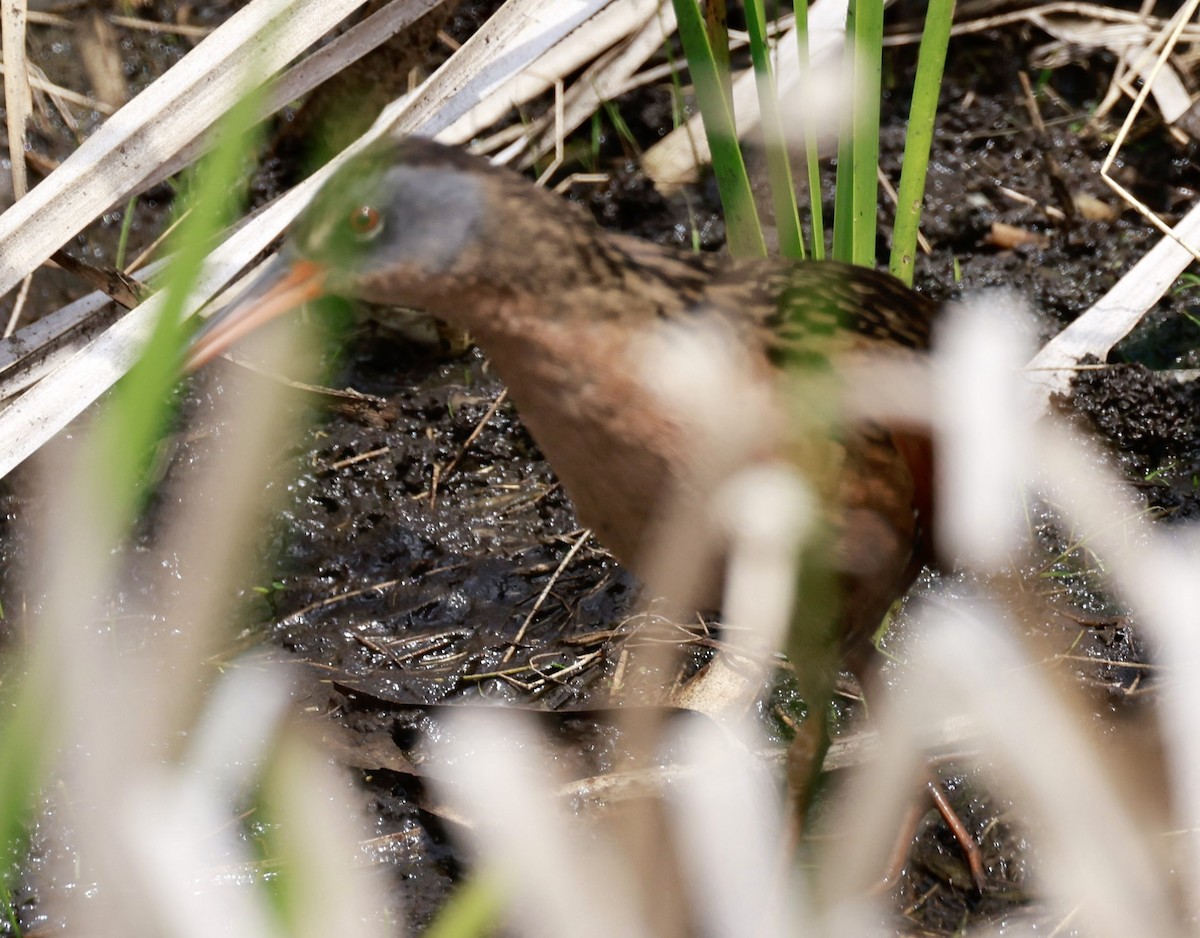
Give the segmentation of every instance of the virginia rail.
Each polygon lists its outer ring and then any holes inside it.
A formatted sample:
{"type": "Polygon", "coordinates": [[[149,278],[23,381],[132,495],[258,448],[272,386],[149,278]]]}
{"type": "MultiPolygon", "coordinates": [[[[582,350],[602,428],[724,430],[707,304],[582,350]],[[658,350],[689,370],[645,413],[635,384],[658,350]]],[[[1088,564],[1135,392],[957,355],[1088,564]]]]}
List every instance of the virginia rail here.
{"type": "MultiPolygon", "coordinates": [[[[846,351],[916,355],[927,349],[933,304],[885,273],[838,263],[724,259],[663,246],[603,230],[582,209],[489,162],[418,137],[379,140],[336,172],[297,221],[279,255],[244,300],[216,314],[193,345],[189,367],[200,367],[257,324],[326,293],[422,309],[470,332],[506,384],[524,422],[574,502],[580,519],[617,558],[638,571],[646,542],[674,485],[689,474],[683,424],[644,383],[634,359],[641,343],[670,324],[711,323],[737,342],[768,381],[789,357],[835,359],[846,351]]],[[[928,441],[879,426],[858,424],[839,428],[843,457],[833,518],[833,570],[842,585],[840,625],[846,664],[858,672],[871,657],[868,639],[891,603],[907,589],[921,564],[930,511],[928,441]]]]}

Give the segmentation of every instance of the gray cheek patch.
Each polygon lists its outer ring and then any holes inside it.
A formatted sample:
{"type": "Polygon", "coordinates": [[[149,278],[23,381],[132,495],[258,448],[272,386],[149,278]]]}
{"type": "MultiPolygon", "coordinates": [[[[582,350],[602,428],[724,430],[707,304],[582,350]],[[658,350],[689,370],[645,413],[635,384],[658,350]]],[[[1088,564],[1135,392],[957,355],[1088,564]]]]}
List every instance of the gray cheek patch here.
{"type": "Polygon", "coordinates": [[[480,182],[469,174],[452,169],[424,166],[400,166],[387,171],[381,189],[387,199],[385,230],[371,252],[395,260],[400,259],[427,273],[442,272],[451,267],[466,249],[480,237],[483,228],[484,196],[480,182]]]}

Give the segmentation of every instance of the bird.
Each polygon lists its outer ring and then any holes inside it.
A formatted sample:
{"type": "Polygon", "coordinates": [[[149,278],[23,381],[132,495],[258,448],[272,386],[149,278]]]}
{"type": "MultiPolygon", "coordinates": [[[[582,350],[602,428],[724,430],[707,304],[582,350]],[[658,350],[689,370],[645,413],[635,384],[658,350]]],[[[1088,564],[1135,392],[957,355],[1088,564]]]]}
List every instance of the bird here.
{"type": "MultiPolygon", "coordinates": [[[[687,416],[672,411],[648,385],[636,360],[643,345],[673,329],[708,324],[735,346],[766,383],[792,363],[833,364],[858,351],[920,358],[928,349],[936,304],[882,271],[830,261],[794,261],[778,258],[736,259],[659,244],[604,229],[581,207],[482,157],[417,136],[384,136],[350,159],[329,178],[289,230],[283,247],[245,296],[212,315],[191,345],[186,369],[198,369],[260,323],[325,294],[423,310],[469,332],[506,385],[517,411],[574,504],[580,520],[619,561],[639,573],[673,488],[693,475],[688,461],[699,457],[686,444],[687,416]]],[[[927,433],[861,421],[837,430],[841,464],[835,490],[830,568],[840,584],[841,660],[858,674],[873,660],[870,639],[891,604],[904,593],[930,555],[929,534],[933,510],[932,453],[927,433]]]]}

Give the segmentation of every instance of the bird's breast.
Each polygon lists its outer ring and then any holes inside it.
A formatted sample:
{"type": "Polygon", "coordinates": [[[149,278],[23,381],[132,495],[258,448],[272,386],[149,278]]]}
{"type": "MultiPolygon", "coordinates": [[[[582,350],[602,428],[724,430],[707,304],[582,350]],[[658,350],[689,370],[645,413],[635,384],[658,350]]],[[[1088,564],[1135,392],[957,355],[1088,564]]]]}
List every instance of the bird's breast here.
{"type": "Polygon", "coordinates": [[[689,456],[684,422],[643,379],[639,354],[642,336],[608,321],[582,328],[577,324],[542,323],[520,332],[480,330],[476,336],[499,376],[504,380],[523,421],[573,501],[581,521],[620,560],[637,570],[645,542],[672,488],[687,476],[685,461],[689,456]]]}

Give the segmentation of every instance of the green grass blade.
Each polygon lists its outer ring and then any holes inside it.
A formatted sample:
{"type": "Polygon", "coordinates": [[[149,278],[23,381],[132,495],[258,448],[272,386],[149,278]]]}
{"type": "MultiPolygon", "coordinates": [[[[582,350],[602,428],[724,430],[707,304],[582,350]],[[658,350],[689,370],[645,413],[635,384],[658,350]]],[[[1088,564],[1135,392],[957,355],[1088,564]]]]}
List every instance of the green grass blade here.
{"type": "Polygon", "coordinates": [[[897,199],[897,206],[889,270],[907,285],[912,285],[923,198],[941,83],[952,24],[955,0],[930,0],[920,47],[897,199]]]}
{"type": "Polygon", "coordinates": [[[114,267],[118,270],[124,270],[129,237],[138,200],[138,196],[133,196],[127,202],[123,212],[117,247],[115,254],[114,267]]]}
{"type": "Polygon", "coordinates": [[[762,0],[746,0],[745,9],[752,59],[755,72],[770,184],[779,242],[780,253],[786,257],[804,259],[805,253],[787,145],[784,135],[776,85],[770,63],[770,50],[767,43],[765,14],[762,0]]]}
{"type": "Polygon", "coordinates": [[[704,13],[706,29],[718,74],[729,106],[732,111],[732,79],[729,46],[727,0],[705,0],[704,13]]]}
{"type": "Polygon", "coordinates": [[[766,249],[731,111],[723,89],[723,83],[709,42],[704,20],[695,0],[673,0],[680,35],[691,73],[712,157],[714,171],[725,212],[728,244],[734,256],[766,256],[766,249]]]}
{"type": "Polygon", "coordinates": [[[263,89],[259,89],[236,103],[217,127],[217,144],[192,177],[185,209],[173,240],[173,260],[166,277],[163,308],[140,359],[114,391],[110,404],[97,420],[92,464],[101,469],[100,490],[111,506],[114,535],[132,521],[146,484],[156,441],[167,425],[185,336],[182,319],[187,299],[198,279],[208,250],[216,234],[231,221],[243,194],[235,183],[242,175],[242,166],[263,89]]]}
{"type": "Polygon", "coordinates": [[[25,677],[17,684],[6,674],[7,692],[3,696],[4,712],[0,724],[0,875],[9,876],[24,842],[28,823],[33,814],[53,748],[58,742],[58,718],[55,695],[49,689],[51,685],[49,656],[43,655],[29,662],[25,677]]]}
{"type": "Polygon", "coordinates": [[[877,230],[879,124],[882,70],[883,0],[853,0],[854,26],[853,34],[854,50],[853,155],[852,159],[853,205],[851,263],[874,268],[877,230]]]}
{"type": "Polygon", "coordinates": [[[493,934],[504,907],[501,894],[496,885],[487,878],[477,876],[464,882],[446,904],[425,933],[425,938],[471,938],[493,934]]]}
{"type": "Polygon", "coordinates": [[[832,251],[834,259],[848,263],[853,262],[854,233],[853,228],[854,189],[853,185],[854,141],[849,121],[840,130],[838,144],[834,202],[834,230],[832,251]]]}
{"type": "Polygon", "coordinates": [[[842,83],[844,88],[851,89],[851,106],[846,108],[844,120],[839,125],[836,175],[835,180],[833,254],[834,259],[849,263],[853,261],[853,217],[854,195],[853,178],[854,156],[854,131],[853,92],[856,87],[856,48],[852,38],[855,24],[855,6],[852,1],[847,12],[845,47],[842,68],[842,83]]]}
{"type": "MultiPolygon", "coordinates": [[[[812,232],[811,249],[814,259],[821,260],[825,258],[825,243],[822,192],[819,161],[817,132],[810,105],[803,99],[803,127],[809,196],[811,228],[812,232]]],[[[798,45],[800,86],[804,98],[811,99],[816,96],[812,80],[808,25],[808,0],[798,0],[795,6],[795,27],[798,45]]]]}

